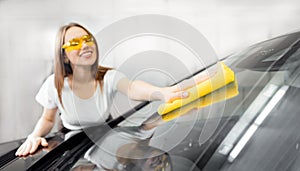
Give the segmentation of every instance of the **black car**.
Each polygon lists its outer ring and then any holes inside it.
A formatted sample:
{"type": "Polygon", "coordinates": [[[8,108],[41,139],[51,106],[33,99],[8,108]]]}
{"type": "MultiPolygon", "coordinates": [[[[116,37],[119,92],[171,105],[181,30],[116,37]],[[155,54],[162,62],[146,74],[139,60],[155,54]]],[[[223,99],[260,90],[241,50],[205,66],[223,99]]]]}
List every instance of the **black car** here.
{"type": "MultiPolygon", "coordinates": [[[[49,145],[48,149],[41,149],[34,155],[23,158],[14,157],[14,153],[23,140],[0,144],[1,159],[0,166],[3,170],[108,170],[196,170],[250,171],[292,170],[300,170],[300,137],[299,133],[300,127],[300,76],[300,32],[296,32],[256,44],[244,50],[227,57],[222,61],[235,72],[235,81],[181,108],[162,116],[157,113],[155,104],[148,102],[143,102],[120,117],[110,121],[105,125],[86,129],[79,132],[59,132],[48,137],[49,145]],[[130,122],[130,119],[141,112],[149,112],[148,117],[138,122],[130,122]]],[[[212,70],[221,64],[216,63],[200,71],[212,70]]]]}

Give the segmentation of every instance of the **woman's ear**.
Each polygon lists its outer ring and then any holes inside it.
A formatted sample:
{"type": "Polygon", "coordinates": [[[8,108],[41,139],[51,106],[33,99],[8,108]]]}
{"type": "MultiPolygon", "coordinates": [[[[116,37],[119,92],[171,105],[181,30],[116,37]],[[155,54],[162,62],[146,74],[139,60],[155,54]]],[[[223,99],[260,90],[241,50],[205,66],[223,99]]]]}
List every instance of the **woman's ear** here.
{"type": "Polygon", "coordinates": [[[64,58],[64,62],[65,64],[69,64],[70,62],[70,61],[65,55],[64,58]]]}

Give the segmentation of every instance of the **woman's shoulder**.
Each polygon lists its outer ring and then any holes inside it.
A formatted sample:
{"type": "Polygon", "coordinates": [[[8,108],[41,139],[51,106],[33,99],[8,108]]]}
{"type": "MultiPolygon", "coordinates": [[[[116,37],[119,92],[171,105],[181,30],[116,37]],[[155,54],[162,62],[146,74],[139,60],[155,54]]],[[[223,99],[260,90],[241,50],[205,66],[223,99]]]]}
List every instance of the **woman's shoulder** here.
{"type": "Polygon", "coordinates": [[[125,78],[127,77],[125,76],[127,75],[123,74],[124,73],[120,71],[115,69],[110,69],[112,70],[108,70],[104,77],[104,84],[109,84],[111,88],[112,87],[115,91],[117,89],[117,85],[120,79],[125,78]]]}
{"type": "Polygon", "coordinates": [[[116,70],[114,69],[110,69],[109,71],[108,69],[104,75],[104,78],[108,78],[113,76],[115,74],[116,70]]]}
{"type": "Polygon", "coordinates": [[[113,79],[118,79],[124,77],[126,77],[124,73],[116,69],[110,69],[112,70],[108,70],[104,76],[105,77],[110,80],[113,79]]]}
{"type": "MultiPolygon", "coordinates": [[[[46,82],[53,84],[55,83],[55,74],[54,73],[50,75],[45,79],[45,83],[46,82]]],[[[68,80],[67,79],[67,77],[64,77],[64,81],[68,80]]]]}
{"type": "Polygon", "coordinates": [[[49,80],[54,81],[55,77],[55,76],[54,72],[53,74],[49,75],[46,80],[49,80]]]}
{"type": "Polygon", "coordinates": [[[49,88],[50,89],[56,89],[55,86],[55,74],[52,74],[48,76],[45,80],[43,84],[49,88]]]}
{"type": "Polygon", "coordinates": [[[117,70],[115,69],[110,69],[106,71],[106,74],[115,72],[117,70]]]}
{"type": "Polygon", "coordinates": [[[56,97],[56,90],[54,80],[54,74],[51,74],[46,78],[39,91],[37,95],[36,96],[36,100],[43,106],[50,109],[55,108],[57,106],[55,101],[56,97]]]}
{"type": "Polygon", "coordinates": [[[109,76],[107,75],[112,76],[113,76],[117,74],[123,74],[122,71],[121,71],[117,69],[109,69],[111,70],[107,70],[105,75],[109,76]]]}
{"type": "Polygon", "coordinates": [[[44,82],[48,84],[53,84],[54,85],[55,78],[55,74],[52,74],[50,75],[46,78],[44,82]]]}

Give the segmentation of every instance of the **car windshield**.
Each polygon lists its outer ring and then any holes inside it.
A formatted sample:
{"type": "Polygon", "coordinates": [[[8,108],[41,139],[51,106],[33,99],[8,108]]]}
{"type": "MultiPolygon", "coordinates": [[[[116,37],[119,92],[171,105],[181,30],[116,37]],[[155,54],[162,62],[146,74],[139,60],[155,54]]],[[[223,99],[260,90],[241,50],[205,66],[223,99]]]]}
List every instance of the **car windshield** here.
{"type": "Polygon", "coordinates": [[[298,32],[290,35],[280,37],[251,47],[244,52],[232,56],[227,62],[235,71],[239,84],[240,98],[238,103],[232,101],[228,101],[228,107],[234,107],[234,110],[227,111],[240,116],[238,120],[216,151],[208,163],[205,167],[208,170],[214,169],[225,170],[298,170],[300,164],[297,152],[299,139],[298,131],[299,129],[299,118],[300,109],[298,108],[300,91],[300,72],[299,68],[300,64],[300,36],[298,32]],[[213,164],[218,161],[219,165],[213,164]]]}
{"type": "MultiPolygon", "coordinates": [[[[300,40],[300,33],[294,33],[257,44],[224,59],[223,63],[229,67],[235,74],[234,81],[227,85],[178,109],[164,115],[158,115],[157,110],[161,102],[152,102],[140,108],[135,108],[131,114],[114,122],[115,126],[110,127],[104,126],[96,132],[92,129],[85,129],[85,133],[73,138],[76,141],[64,143],[55,149],[63,151],[61,157],[49,162],[48,170],[53,168],[77,170],[83,169],[90,170],[96,169],[117,170],[220,170],[228,171],[237,170],[296,170],[300,167],[299,148],[300,137],[297,132],[300,128],[300,110],[298,106],[300,99],[300,40]]],[[[214,73],[221,65],[217,63],[202,72],[214,73]]]]}
{"type": "MultiPolygon", "coordinates": [[[[298,151],[300,138],[297,132],[300,128],[298,123],[300,119],[298,106],[300,94],[299,88],[300,84],[299,71],[300,56],[299,43],[300,33],[295,33],[258,44],[227,58],[223,62],[235,72],[235,82],[228,85],[178,110],[168,115],[159,116],[156,112],[160,102],[154,102],[147,105],[122,122],[118,127],[109,131],[88,150],[82,157],[96,166],[108,169],[127,170],[209,170],[282,170],[299,168],[298,151]]],[[[73,168],[79,167],[78,161],[73,168]]],[[[208,69],[214,68],[216,65],[208,69]]]]}

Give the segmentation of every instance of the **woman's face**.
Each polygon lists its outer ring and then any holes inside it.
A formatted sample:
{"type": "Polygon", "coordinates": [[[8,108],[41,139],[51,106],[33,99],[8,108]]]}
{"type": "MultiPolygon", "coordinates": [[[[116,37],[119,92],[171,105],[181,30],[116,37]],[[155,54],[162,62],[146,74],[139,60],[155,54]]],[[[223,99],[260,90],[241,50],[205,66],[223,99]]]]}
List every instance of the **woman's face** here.
{"type": "MultiPolygon", "coordinates": [[[[65,50],[66,57],[68,58],[71,64],[78,66],[90,66],[94,64],[96,60],[97,57],[96,46],[94,43],[90,43],[83,41],[82,41],[82,45],[80,49],[65,50]]],[[[88,34],[85,30],[79,27],[74,26],[74,27],[69,28],[66,32],[64,39],[65,44],[66,43],[72,40],[77,39],[82,40],[83,37],[83,36],[87,36],[88,34]]]]}

